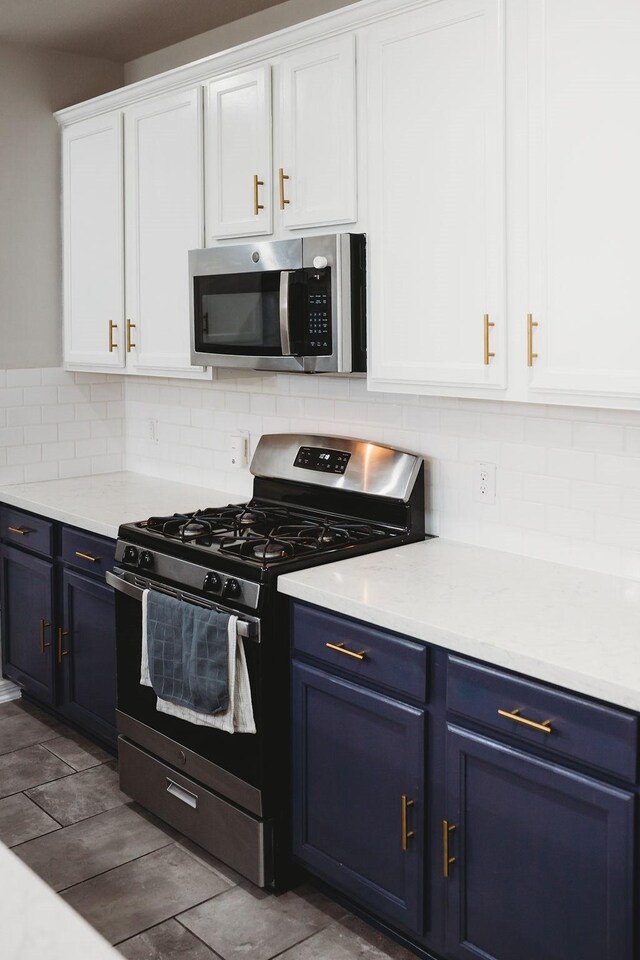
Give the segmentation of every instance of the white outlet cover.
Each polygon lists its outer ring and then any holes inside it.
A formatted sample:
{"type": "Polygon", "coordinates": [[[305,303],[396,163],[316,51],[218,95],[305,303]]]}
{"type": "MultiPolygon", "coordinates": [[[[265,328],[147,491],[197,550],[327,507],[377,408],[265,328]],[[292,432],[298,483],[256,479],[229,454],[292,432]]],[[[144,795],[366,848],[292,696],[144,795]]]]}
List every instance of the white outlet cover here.
{"type": "Polygon", "coordinates": [[[473,493],[475,502],[490,504],[495,504],[496,498],[496,464],[487,462],[478,462],[474,465],[473,480],[473,493]]]}

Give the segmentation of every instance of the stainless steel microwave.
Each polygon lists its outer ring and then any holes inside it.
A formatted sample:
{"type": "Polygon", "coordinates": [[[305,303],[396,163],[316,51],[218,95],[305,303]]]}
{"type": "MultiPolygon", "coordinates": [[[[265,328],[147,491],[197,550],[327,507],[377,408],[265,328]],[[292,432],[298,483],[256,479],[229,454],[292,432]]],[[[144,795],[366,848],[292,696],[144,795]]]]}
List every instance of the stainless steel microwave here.
{"type": "Polygon", "coordinates": [[[191,331],[191,358],[194,365],[240,367],[259,370],[316,373],[324,372],[339,373],[364,372],[366,367],[365,266],[365,236],[343,233],[262,243],[222,246],[189,252],[191,331]]]}

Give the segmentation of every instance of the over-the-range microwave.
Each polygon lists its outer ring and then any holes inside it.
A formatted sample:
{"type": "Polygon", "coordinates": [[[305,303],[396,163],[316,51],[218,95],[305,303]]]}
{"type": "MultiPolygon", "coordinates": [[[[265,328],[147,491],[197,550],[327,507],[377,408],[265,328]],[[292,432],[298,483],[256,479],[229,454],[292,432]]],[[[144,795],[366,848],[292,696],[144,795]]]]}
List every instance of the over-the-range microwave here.
{"type": "Polygon", "coordinates": [[[240,367],[259,370],[313,373],[341,373],[364,372],[366,368],[365,235],[341,233],[262,243],[221,246],[188,252],[191,295],[191,358],[194,365],[240,367]]]}

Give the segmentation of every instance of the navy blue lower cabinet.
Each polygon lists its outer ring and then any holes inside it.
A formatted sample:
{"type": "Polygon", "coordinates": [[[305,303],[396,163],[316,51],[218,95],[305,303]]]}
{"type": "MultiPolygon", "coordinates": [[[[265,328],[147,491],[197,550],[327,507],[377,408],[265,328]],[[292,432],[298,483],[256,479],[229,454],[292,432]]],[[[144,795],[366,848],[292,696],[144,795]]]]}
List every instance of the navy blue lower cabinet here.
{"type": "Polygon", "coordinates": [[[54,568],[53,563],[7,545],[1,545],[0,550],[1,578],[3,670],[4,674],[46,704],[54,704],[54,646],[53,642],[54,628],[54,568]]]}
{"type": "Polygon", "coordinates": [[[633,913],[634,798],[631,793],[608,785],[472,733],[450,726],[447,733],[447,759],[448,777],[446,815],[448,820],[443,823],[443,871],[447,877],[447,956],[460,960],[631,960],[633,954],[633,913]]]}
{"type": "Polygon", "coordinates": [[[62,572],[62,620],[56,636],[56,658],[62,681],[62,693],[59,711],[82,728],[115,745],[116,739],[115,707],[116,703],[116,676],[114,627],[115,621],[114,591],[102,581],[93,579],[75,571],[65,568],[62,572]]]}
{"type": "Polygon", "coordinates": [[[425,715],[424,711],[304,664],[293,661],[293,706],[294,856],[318,876],[376,914],[411,932],[422,933],[424,882],[424,775],[425,715]]]}

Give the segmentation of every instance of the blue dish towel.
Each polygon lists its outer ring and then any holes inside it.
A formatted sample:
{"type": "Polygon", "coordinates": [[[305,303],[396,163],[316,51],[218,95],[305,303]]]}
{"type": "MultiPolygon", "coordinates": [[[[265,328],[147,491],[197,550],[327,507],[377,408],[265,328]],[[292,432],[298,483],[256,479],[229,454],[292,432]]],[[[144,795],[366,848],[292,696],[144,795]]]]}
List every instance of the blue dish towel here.
{"type": "Polygon", "coordinates": [[[151,685],[158,698],[203,713],[213,714],[226,711],[229,701],[228,676],[228,634],[229,614],[203,608],[158,592],[149,591],[147,603],[146,638],[151,685]]]}

